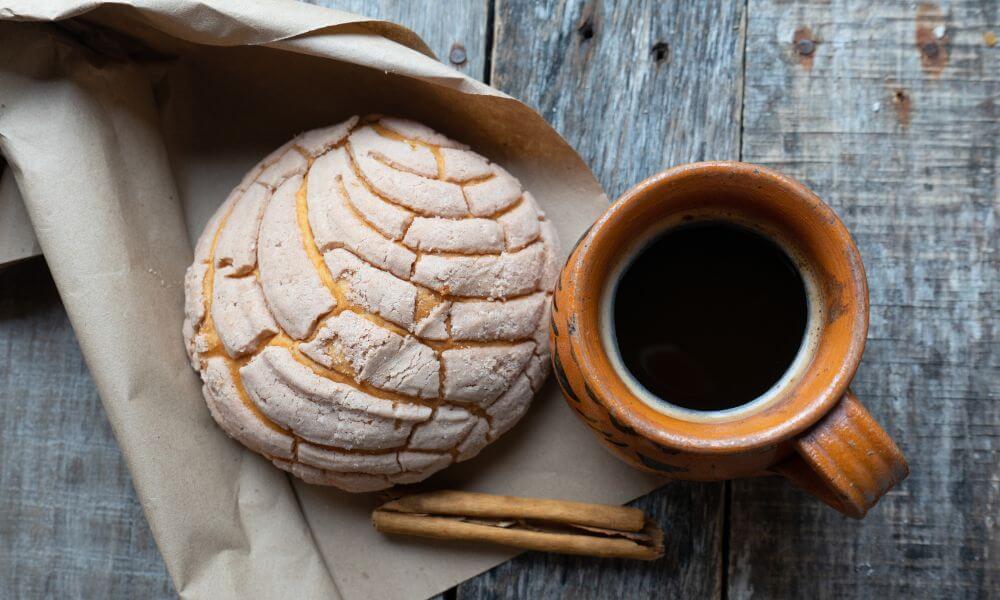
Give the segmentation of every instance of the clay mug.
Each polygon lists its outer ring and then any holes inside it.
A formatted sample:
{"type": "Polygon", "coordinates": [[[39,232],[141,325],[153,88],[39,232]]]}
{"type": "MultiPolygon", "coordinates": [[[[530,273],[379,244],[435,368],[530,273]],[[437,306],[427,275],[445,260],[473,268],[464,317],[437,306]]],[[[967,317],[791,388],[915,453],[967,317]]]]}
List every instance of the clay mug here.
{"type": "Polygon", "coordinates": [[[861,358],[868,327],[868,286],[860,254],[844,225],[829,207],[803,185],[770,169],[737,162],[708,162],[682,165],[650,178],[623,194],[578,241],[563,269],[554,295],[550,330],[554,371],[568,403],[610,451],[634,467],[676,479],[711,481],[778,473],[849,517],[861,518],[888,490],[907,476],[909,470],[901,452],[848,388],[861,358]],[[779,245],[798,266],[808,291],[810,318],[803,348],[785,376],[763,397],[735,409],[723,411],[691,411],[654,398],[614,360],[617,347],[607,325],[617,277],[642,240],[677,225],[700,221],[729,222],[753,229],[779,245]]]}

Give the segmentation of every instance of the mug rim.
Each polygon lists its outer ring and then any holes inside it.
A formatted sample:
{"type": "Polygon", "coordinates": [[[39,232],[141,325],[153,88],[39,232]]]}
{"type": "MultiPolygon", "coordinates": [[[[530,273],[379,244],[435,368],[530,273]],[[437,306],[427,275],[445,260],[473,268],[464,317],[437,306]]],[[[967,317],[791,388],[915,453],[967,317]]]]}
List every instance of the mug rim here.
{"type": "MultiPolygon", "coordinates": [[[[830,207],[801,183],[766,167],[734,161],[711,161],[681,165],[647,178],[621,195],[578,242],[579,251],[568,267],[576,271],[577,282],[570,295],[574,308],[569,312],[580,317],[577,348],[579,363],[613,417],[646,438],[662,446],[690,452],[725,453],[768,447],[802,433],[833,408],[846,391],[862,357],[869,321],[869,306],[867,281],[860,253],[846,228],[830,207]],[[762,194],[780,198],[782,223],[790,233],[806,242],[823,244],[822,249],[803,253],[824,272],[817,274],[824,288],[821,298],[831,306],[821,327],[819,344],[823,346],[826,334],[825,348],[818,348],[795,383],[777,394],[766,406],[747,414],[736,413],[731,420],[687,420],[656,410],[630,390],[603,343],[602,322],[604,291],[613,265],[608,264],[608,245],[622,245],[613,241],[627,227],[645,227],[637,224],[644,215],[639,214],[662,196],[669,202],[669,191],[688,185],[737,190],[765,206],[762,194]]],[[[660,203],[663,211],[673,210],[667,205],[660,203]]]]}

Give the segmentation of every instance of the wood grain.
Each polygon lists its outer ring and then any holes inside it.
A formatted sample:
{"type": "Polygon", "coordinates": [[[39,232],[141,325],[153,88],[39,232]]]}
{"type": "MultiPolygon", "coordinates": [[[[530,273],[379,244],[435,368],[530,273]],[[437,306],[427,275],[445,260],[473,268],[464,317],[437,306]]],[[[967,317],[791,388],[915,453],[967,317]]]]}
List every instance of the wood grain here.
{"type": "Polygon", "coordinates": [[[1000,161],[996,102],[1000,94],[1000,48],[987,46],[983,36],[997,27],[1000,3],[957,1],[941,6],[911,2],[859,3],[838,0],[789,3],[766,0],[749,3],[743,159],[773,166],[802,180],[833,206],[857,239],[867,268],[871,291],[871,325],[866,353],[852,388],[875,417],[893,435],[910,461],[911,476],[861,522],[849,521],[776,479],[733,484],[729,597],[839,598],[852,597],[988,598],[1000,596],[1000,541],[995,530],[1000,508],[1000,355],[997,351],[998,250],[996,169],[1000,161]]]}
{"type": "MultiPolygon", "coordinates": [[[[647,1],[613,4],[556,1],[542,2],[498,0],[491,84],[536,108],[581,153],[612,198],[642,179],[674,164],[695,160],[738,158],[742,77],[742,5],[730,2],[676,3],[667,11],[659,2],[647,1]]],[[[458,598],[616,598],[626,590],[631,597],[719,597],[722,583],[723,486],[675,482],[635,503],[663,525],[667,538],[666,558],[649,565],[528,553],[458,587],[458,598]]]]}
{"type": "Polygon", "coordinates": [[[738,3],[718,0],[665,5],[654,0],[613,3],[555,0],[536,2],[524,0],[497,0],[491,84],[535,108],[579,151],[612,199],[650,175],[675,164],[699,160],[738,158],[742,85],[742,6],[738,3]]]}
{"type": "Polygon", "coordinates": [[[423,2],[400,0],[303,0],[309,3],[385,20],[402,25],[416,32],[434,52],[440,61],[476,79],[483,80],[487,59],[487,49],[489,4],[488,0],[474,0],[423,2]]]}
{"type": "Polygon", "coordinates": [[[41,258],[34,258],[10,267],[0,275],[0,483],[0,596],[8,598],[171,598],[175,594],[133,489],[132,484],[56,289],[41,258]]]}

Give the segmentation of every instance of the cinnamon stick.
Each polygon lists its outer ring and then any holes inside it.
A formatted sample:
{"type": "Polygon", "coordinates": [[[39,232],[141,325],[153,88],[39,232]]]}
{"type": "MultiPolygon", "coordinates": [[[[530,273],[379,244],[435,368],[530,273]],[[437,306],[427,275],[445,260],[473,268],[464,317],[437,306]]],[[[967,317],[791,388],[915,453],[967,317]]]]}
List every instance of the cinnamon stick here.
{"type": "Polygon", "coordinates": [[[456,491],[438,491],[408,496],[388,502],[373,512],[373,524],[380,532],[449,540],[479,541],[538,551],[595,556],[653,560],[663,555],[663,532],[639,510],[634,508],[554,500],[525,498],[456,491]]]}

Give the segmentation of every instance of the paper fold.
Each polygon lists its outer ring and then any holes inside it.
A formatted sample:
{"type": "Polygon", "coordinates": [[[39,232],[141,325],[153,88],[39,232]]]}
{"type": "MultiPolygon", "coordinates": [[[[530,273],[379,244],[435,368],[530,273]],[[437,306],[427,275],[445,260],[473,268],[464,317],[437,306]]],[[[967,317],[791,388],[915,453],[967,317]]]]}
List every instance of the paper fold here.
{"type": "Polygon", "coordinates": [[[419,37],[407,29],[391,23],[337,10],[323,8],[295,0],[273,0],[257,3],[238,0],[189,1],[161,0],[112,1],[100,0],[80,1],[64,0],[8,0],[0,5],[0,18],[13,21],[61,21],[89,15],[105,24],[147,25],[176,38],[193,43],[214,46],[264,45],[308,34],[335,33],[353,24],[357,29],[380,36],[433,57],[433,53],[419,37]]]}
{"type": "Polygon", "coordinates": [[[0,163],[0,270],[4,265],[42,254],[27,214],[22,198],[11,171],[5,163],[0,163]]]}

